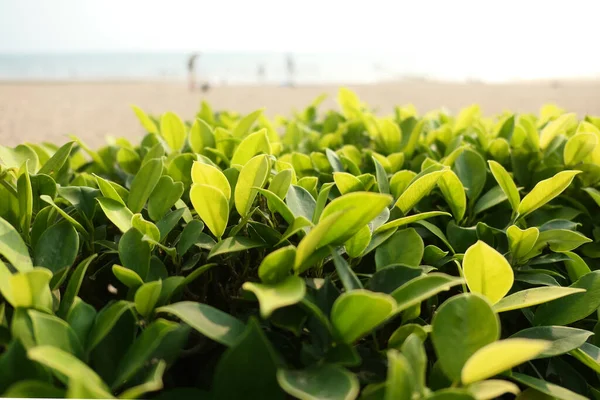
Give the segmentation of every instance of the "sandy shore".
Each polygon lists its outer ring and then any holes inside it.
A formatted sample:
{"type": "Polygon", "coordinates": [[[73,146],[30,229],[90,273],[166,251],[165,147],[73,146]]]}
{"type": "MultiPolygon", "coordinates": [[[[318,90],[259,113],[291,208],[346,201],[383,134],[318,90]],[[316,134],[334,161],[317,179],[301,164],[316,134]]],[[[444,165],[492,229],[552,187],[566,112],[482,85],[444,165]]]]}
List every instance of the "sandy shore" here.
{"type": "MultiPolygon", "coordinates": [[[[135,104],[150,113],[173,111],[185,118],[192,118],[202,99],[206,100],[216,109],[230,109],[245,113],[265,106],[267,115],[288,115],[294,109],[302,109],[322,92],[330,95],[321,108],[337,107],[335,100],[338,87],[324,86],[289,88],[271,86],[217,87],[206,93],[190,93],[184,83],[0,83],[0,144],[13,146],[22,142],[52,141],[59,144],[68,141],[67,134],[77,134],[91,145],[98,146],[104,143],[106,135],[123,136],[134,139],[144,134],[128,104],[135,104]]],[[[453,111],[473,103],[479,103],[487,115],[508,109],[520,112],[537,112],[543,103],[553,102],[582,116],[586,114],[600,115],[600,81],[589,82],[526,83],[505,85],[436,83],[432,82],[409,82],[356,86],[349,86],[365,101],[383,113],[392,112],[394,105],[413,103],[421,113],[444,106],[453,111]]]]}

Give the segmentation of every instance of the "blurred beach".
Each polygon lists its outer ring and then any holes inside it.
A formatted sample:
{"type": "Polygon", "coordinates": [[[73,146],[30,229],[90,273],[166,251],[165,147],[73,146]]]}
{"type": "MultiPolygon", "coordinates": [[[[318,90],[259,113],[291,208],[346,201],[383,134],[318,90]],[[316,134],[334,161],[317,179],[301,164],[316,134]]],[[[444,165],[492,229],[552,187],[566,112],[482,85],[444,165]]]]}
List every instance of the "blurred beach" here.
{"type": "MultiPolygon", "coordinates": [[[[98,146],[103,144],[107,135],[122,136],[132,139],[139,138],[144,132],[129,105],[134,104],[155,115],[171,110],[188,120],[193,118],[202,100],[208,101],[215,111],[226,109],[244,113],[264,107],[267,116],[290,115],[293,110],[302,110],[320,94],[325,93],[329,96],[320,106],[321,110],[339,107],[335,102],[339,85],[301,85],[291,88],[278,85],[238,85],[212,87],[208,92],[196,91],[190,92],[184,82],[6,82],[0,83],[0,144],[12,146],[25,142],[51,141],[58,144],[68,141],[68,135],[73,134],[83,138],[89,145],[98,146]]],[[[421,113],[444,106],[453,112],[474,103],[479,103],[484,113],[489,115],[508,110],[519,112],[537,112],[544,103],[554,103],[582,117],[587,114],[600,115],[600,81],[559,81],[504,84],[466,83],[451,83],[406,80],[374,84],[346,85],[382,115],[392,112],[395,105],[414,104],[421,113]]]]}

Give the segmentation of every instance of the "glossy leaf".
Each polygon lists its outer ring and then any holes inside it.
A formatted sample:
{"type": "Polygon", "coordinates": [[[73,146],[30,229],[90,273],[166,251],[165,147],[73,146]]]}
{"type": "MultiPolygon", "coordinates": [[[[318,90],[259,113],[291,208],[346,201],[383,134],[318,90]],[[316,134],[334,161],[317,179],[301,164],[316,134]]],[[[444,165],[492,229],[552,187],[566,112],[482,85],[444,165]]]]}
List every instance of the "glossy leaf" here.
{"type": "Polygon", "coordinates": [[[514,273],[508,261],[498,252],[483,241],[477,241],[477,243],[470,247],[464,255],[463,264],[463,269],[466,282],[472,292],[479,293],[485,296],[494,304],[501,300],[508,292],[512,286],[514,281],[514,273]]]}
{"type": "Polygon", "coordinates": [[[292,305],[297,303],[304,298],[306,290],[304,281],[300,278],[296,276],[289,276],[278,283],[270,284],[266,284],[247,282],[242,285],[243,289],[252,292],[259,299],[261,317],[265,319],[269,318],[274,311],[280,308],[292,305]]]}
{"type": "Polygon", "coordinates": [[[371,292],[363,289],[359,289],[342,294],[335,302],[331,310],[331,322],[340,340],[346,343],[352,343],[370,332],[389,317],[394,310],[396,304],[393,298],[386,294],[371,292]]]}

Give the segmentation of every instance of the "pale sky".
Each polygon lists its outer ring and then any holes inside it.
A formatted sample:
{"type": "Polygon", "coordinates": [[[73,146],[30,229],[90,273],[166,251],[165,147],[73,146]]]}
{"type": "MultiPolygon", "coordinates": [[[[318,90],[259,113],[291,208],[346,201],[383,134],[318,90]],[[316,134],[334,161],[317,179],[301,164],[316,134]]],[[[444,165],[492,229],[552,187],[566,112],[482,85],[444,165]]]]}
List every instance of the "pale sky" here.
{"type": "Polygon", "coordinates": [[[130,51],[281,51],[304,52],[346,51],[388,53],[390,57],[413,58],[413,64],[434,63],[475,71],[501,71],[518,74],[557,75],[600,74],[600,28],[598,24],[600,0],[543,1],[539,0],[458,0],[454,1],[352,0],[188,0],[0,0],[0,53],[130,51]]]}

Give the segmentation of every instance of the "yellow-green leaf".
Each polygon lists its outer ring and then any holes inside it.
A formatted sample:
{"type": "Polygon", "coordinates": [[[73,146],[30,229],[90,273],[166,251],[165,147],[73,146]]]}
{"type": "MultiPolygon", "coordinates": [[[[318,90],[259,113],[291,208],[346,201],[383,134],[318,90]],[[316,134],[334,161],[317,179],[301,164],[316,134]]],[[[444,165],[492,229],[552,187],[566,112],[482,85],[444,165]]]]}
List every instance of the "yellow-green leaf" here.
{"type": "Polygon", "coordinates": [[[268,155],[258,155],[249,160],[243,167],[239,175],[234,194],[235,206],[241,217],[246,217],[251,208],[257,193],[257,187],[262,188],[268,179],[270,171],[270,160],[268,155]]]}
{"type": "Polygon", "coordinates": [[[524,217],[536,210],[556,197],[566,189],[571,183],[575,176],[582,171],[565,170],[558,173],[552,177],[541,181],[522,199],[518,207],[518,213],[520,218],[524,217]]]}
{"type": "Polygon", "coordinates": [[[532,306],[545,303],[559,298],[586,291],[585,289],[579,288],[548,286],[546,287],[540,287],[519,291],[502,299],[493,306],[494,310],[499,313],[532,306]]]}
{"type": "Polygon", "coordinates": [[[131,105],[132,108],[134,112],[144,128],[148,133],[157,134],[158,134],[158,130],[155,123],[154,122],[142,109],[134,105],[131,105]]]}
{"type": "Polygon", "coordinates": [[[464,187],[458,176],[453,171],[449,170],[441,176],[437,183],[452,212],[455,219],[458,222],[463,219],[466,209],[466,196],[464,187]]]}
{"type": "Polygon", "coordinates": [[[564,132],[569,125],[576,121],[576,113],[569,113],[562,115],[553,121],[547,124],[541,132],[539,142],[541,150],[545,150],[550,143],[555,137],[564,132]]]}
{"type": "Polygon", "coordinates": [[[183,122],[178,115],[172,112],[167,112],[162,115],[160,122],[160,132],[170,149],[174,151],[180,151],[184,146],[186,139],[186,128],[183,122]]]}
{"type": "Polygon", "coordinates": [[[267,130],[264,128],[249,135],[243,140],[239,144],[236,149],[231,160],[231,165],[245,165],[253,156],[260,154],[271,154],[271,147],[269,139],[267,135],[267,130]]]}
{"type": "Polygon", "coordinates": [[[222,191],[212,186],[201,184],[193,184],[190,191],[190,199],[194,208],[211,232],[219,239],[221,238],[226,229],[229,216],[229,204],[228,200],[224,195],[222,191]]]}
{"type": "Polygon", "coordinates": [[[306,288],[304,280],[297,276],[290,276],[279,282],[271,284],[262,283],[247,282],[242,285],[243,289],[252,292],[258,298],[259,302],[261,317],[265,319],[269,318],[273,312],[277,309],[295,304],[299,302],[303,299],[306,292],[306,288]]]}
{"type": "Polygon", "coordinates": [[[397,207],[405,214],[409,211],[424,197],[433,189],[442,175],[446,173],[446,169],[441,171],[435,171],[422,176],[409,185],[406,189],[400,196],[394,206],[397,207]]]}
{"type": "Polygon", "coordinates": [[[509,263],[501,254],[481,240],[480,240],[468,248],[464,256],[463,263],[463,268],[465,279],[469,288],[472,292],[479,293],[488,298],[493,305],[504,297],[512,287],[514,280],[514,273],[509,263]]]}
{"type": "Polygon", "coordinates": [[[521,230],[517,225],[511,225],[506,231],[509,245],[513,258],[519,259],[527,255],[533,248],[539,236],[539,230],[537,227],[533,227],[523,230],[521,230]]]}
{"type": "Polygon", "coordinates": [[[361,181],[353,175],[345,172],[335,172],[333,175],[335,183],[339,190],[342,195],[352,192],[363,191],[364,187],[361,181]]]}
{"type": "Polygon", "coordinates": [[[568,140],[564,148],[563,155],[565,165],[570,166],[577,164],[583,160],[594,151],[598,143],[598,136],[593,133],[577,133],[568,140]]]}
{"type": "Polygon", "coordinates": [[[488,163],[492,174],[502,190],[506,195],[514,211],[518,209],[520,201],[519,193],[516,185],[513,180],[503,166],[495,161],[489,159],[488,163]]]}
{"type": "Polygon", "coordinates": [[[189,144],[193,152],[198,153],[203,153],[203,150],[208,147],[213,148],[216,146],[214,133],[212,127],[206,122],[203,119],[197,118],[194,122],[190,130],[189,139],[189,144]]]}
{"type": "Polygon", "coordinates": [[[469,384],[489,378],[510,369],[534,358],[551,345],[551,342],[538,340],[515,338],[498,341],[485,346],[473,354],[466,363],[463,368],[461,374],[461,379],[464,384],[469,384]]]}
{"type": "Polygon", "coordinates": [[[229,182],[223,172],[214,166],[198,161],[194,161],[192,166],[191,175],[193,183],[211,186],[216,189],[222,192],[226,199],[231,199],[231,187],[229,182]]]}

